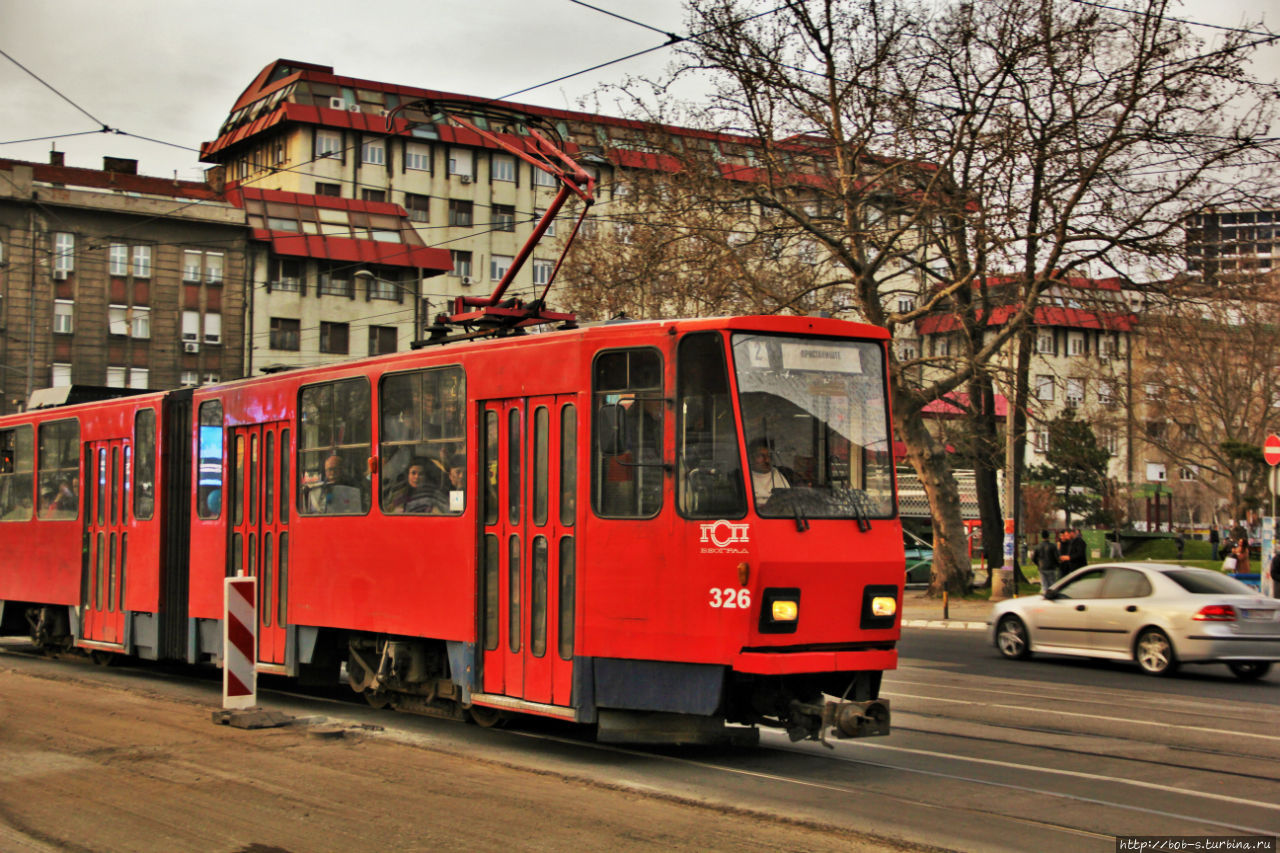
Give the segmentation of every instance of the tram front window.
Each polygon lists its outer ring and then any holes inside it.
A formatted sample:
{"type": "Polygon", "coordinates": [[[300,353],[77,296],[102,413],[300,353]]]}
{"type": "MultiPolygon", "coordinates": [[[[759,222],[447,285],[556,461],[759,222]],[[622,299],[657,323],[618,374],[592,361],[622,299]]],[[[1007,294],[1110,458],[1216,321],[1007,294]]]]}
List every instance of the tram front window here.
{"type": "Polygon", "coordinates": [[[732,344],[748,462],[746,487],[760,516],[769,517],[873,519],[893,515],[892,464],[882,347],[879,343],[735,333],[732,344]]]}

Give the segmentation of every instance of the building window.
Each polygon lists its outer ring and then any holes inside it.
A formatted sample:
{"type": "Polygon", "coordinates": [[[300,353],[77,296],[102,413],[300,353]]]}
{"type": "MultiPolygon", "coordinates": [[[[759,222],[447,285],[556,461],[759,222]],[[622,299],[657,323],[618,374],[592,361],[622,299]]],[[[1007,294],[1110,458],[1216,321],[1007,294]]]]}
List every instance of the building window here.
{"type": "Polygon", "coordinates": [[[1162,482],[1167,481],[1167,473],[1165,463],[1158,463],[1146,462],[1147,481],[1162,482]]]}
{"type": "Polygon", "coordinates": [[[1115,392],[1115,387],[1113,382],[1103,380],[1099,380],[1098,385],[1098,400],[1099,404],[1105,407],[1112,407],[1116,405],[1115,392]]]}
{"type": "Polygon", "coordinates": [[[342,149],[342,137],[340,132],[328,130],[318,129],[315,133],[315,158],[332,158],[341,159],[342,149]]]}
{"type": "Polygon", "coordinates": [[[431,150],[429,146],[423,143],[415,142],[407,142],[405,146],[405,168],[409,170],[431,171],[431,150]]]}
{"type": "Polygon", "coordinates": [[[508,154],[493,153],[492,158],[492,177],[493,181],[516,182],[516,162],[514,157],[508,154]]]}
{"type": "Polygon", "coordinates": [[[210,312],[205,315],[204,320],[204,334],[203,339],[206,344],[221,344],[221,313],[210,312]]]}
{"type": "MultiPolygon", "coordinates": [[[[533,219],[535,223],[540,222],[546,213],[546,209],[535,208],[533,212],[533,219]]],[[[556,221],[554,217],[550,221],[544,233],[545,236],[555,236],[555,231],[556,221]]]]}
{"type": "Polygon", "coordinates": [[[54,246],[53,269],[56,273],[71,273],[74,269],[75,235],[69,232],[54,232],[54,246]]]}
{"type": "Polygon", "coordinates": [[[452,274],[456,276],[465,277],[469,278],[472,274],[472,251],[451,250],[453,266],[452,274]]]}
{"type": "Polygon", "coordinates": [[[341,185],[336,183],[320,182],[315,183],[315,194],[318,195],[332,197],[341,197],[341,185]]]}
{"type": "Polygon", "coordinates": [[[374,300],[394,300],[399,301],[399,281],[392,278],[384,278],[379,275],[374,275],[369,281],[369,299],[374,300]]]}
{"type": "Polygon", "coordinates": [[[1069,378],[1066,380],[1065,399],[1068,406],[1077,406],[1083,402],[1085,391],[1083,379],[1075,378],[1069,378]]]}
{"type": "Polygon", "coordinates": [[[1038,333],[1036,341],[1036,352],[1040,354],[1053,354],[1054,350],[1054,336],[1052,331],[1042,331],[1038,333]]]}
{"type": "Polygon", "coordinates": [[[273,258],[271,262],[271,268],[269,276],[269,290],[300,291],[302,270],[301,263],[295,259],[273,258]]]}
{"type": "Polygon", "coordinates": [[[199,384],[199,376],[197,371],[193,370],[182,370],[180,376],[180,384],[183,386],[195,386],[199,384]]]}
{"type": "Polygon", "coordinates": [[[1035,451],[1042,453],[1046,453],[1049,449],[1050,442],[1048,429],[1040,429],[1032,433],[1032,444],[1035,451]]]}
{"type": "Polygon", "coordinates": [[[1118,438],[1116,430],[1109,428],[1102,428],[1097,431],[1097,436],[1100,446],[1106,450],[1112,455],[1116,455],[1118,444],[1118,438]]]}
{"type": "Polygon", "coordinates": [[[495,230],[513,232],[515,223],[515,208],[507,205],[494,205],[492,209],[492,225],[495,230]]]}
{"type": "Polygon", "coordinates": [[[548,187],[556,187],[558,184],[556,177],[550,173],[536,167],[533,171],[533,182],[535,186],[548,187]]]}
{"type": "Polygon", "coordinates": [[[279,318],[273,317],[270,321],[270,348],[274,350],[299,351],[300,347],[300,321],[296,319],[279,318]]]}
{"type": "Polygon", "coordinates": [[[1186,466],[1179,469],[1179,476],[1182,481],[1193,481],[1198,479],[1198,466],[1186,466]]]}
{"type": "Polygon", "coordinates": [[[901,361],[908,361],[916,358],[917,354],[917,349],[915,341],[911,340],[903,340],[898,342],[897,346],[898,358],[901,361]]]}
{"type": "Polygon", "coordinates": [[[1116,342],[1111,337],[1105,336],[1099,339],[1098,344],[1098,354],[1101,359],[1108,359],[1116,356],[1116,342]]]}
{"type": "Polygon", "coordinates": [[[274,217],[269,216],[267,219],[267,226],[269,230],[291,232],[297,232],[300,230],[296,218],[274,217]]]}
{"type": "Polygon", "coordinates": [[[109,264],[109,274],[113,276],[126,276],[128,273],[128,265],[129,247],[124,244],[112,243],[109,247],[109,252],[108,256],[109,264]]]}
{"type": "Polygon", "coordinates": [[[498,281],[502,279],[506,274],[514,260],[512,256],[498,255],[491,255],[491,280],[498,281]]]}
{"type": "Polygon", "coordinates": [[[1085,354],[1085,339],[1083,333],[1068,333],[1067,346],[1068,344],[1068,354],[1072,356],[1079,356],[1085,354]]]}
{"type": "Polygon", "coordinates": [[[127,368],[122,366],[108,366],[106,372],[106,386],[113,388],[122,388],[126,386],[127,368]]]}
{"type": "Polygon", "coordinates": [[[198,311],[194,310],[184,310],[182,316],[182,340],[184,344],[189,343],[198,343],[200,339],[200,315],[198,311]]]}
{"type": "Polygon", "coordinates": [[[449,225],[457,227],[471,227],[473,220],[473,203],[470,201],[450,199],[449,204],[449,225]]]}
{"type": "Polygon", "coordinates": [[[320,352],[335,354],[349,354],[349,324],[343,323],[320,322],[320,352]]]}
{"type": "Polygon", "coordinates": [[[54,315],[53,332],[61,334],[72,334],[74,329],[74,303],[69,300],[54,300],[54,315]]]}
{"type": "Polygon", "coordinates": [[[71,365],[68,363],[53,363],[51,366],[51,387],[65,387],[71,385],[71,365]]]}
{"type": "Polygon", "coordinates": [[[150,309],[146,307],[114,305],[109,305],[109,334],[145,339],[150,337],[150,309]]]}
{"type": "Polygon", "coordinates": [[[423,222],[429,222],[429,204],[430,200],[429,196],[410,193],[405,193],[404,206],[409,215],[410,221],[423,222]]]}
{"type": "Polygon", "coordinates": [[[133,275],[137,278],[149,278],[151,275],[151,246],[132,246],[133,268],[133,275]]]}
{"type": "Polygon", "coordinates": [[[149,369],[145,368],[134,367],[129,370],[129,378],[128,387],[132,389],[146,390],[149,385],[149,369]]]}
{"type": "Polygon", "coordinates": [[[549,283],[555,266],[553,261],[547,260],[533,259],[532,264],[533,283],[536,285],[545,285],[549,283]]]}
{"type": "Polygon", "coordinates": [[[183,250],[183,282],[188,283],[198,283],[203,279],[207,284],[221,285],[223,281],[223,267],[224,259],[222,253],[204,252],[197,250],[183,250]]]}
{"type": "Polygon", "coordinates": [[[898,299],[898,313],[907,313],[915,309],[915,298],[908,296],[900,296],[898,299]]]}
{"type": "Polygon", "coordinates": [[[387,326],[370,326],[368,330],[368,353],[371,356],[397,352],[397,328],[387,326]]]}
{"type": "Polygon", "coordinates": [[[1054,377],[1047,375],[1038,375],[1035,382],[1037,399],[1046,402],[1052,402],[1054,399],[1054,377]]]}
{"type": "Polygon", "coordinates": [[[448,158],[448,174],[463,176],[469,178],[474,176],[474,164],[473,151],[466,149],[450,148],[448,158]]]}
{"type": "Polygon", "coordinates": [[[353,296],[351,272],[349,264],[331,264],[320,267],[318,287],[320,295],[335,295],[349,298],[353,296]]]}
{"type": "Polygon", "coordinates": [[[365,188],[361,190],[361,200],[368,202],[386,202],[386,194],[385,190],[365,188]]]}
{"type": "Polygon", "coordinates": [[[1161,440],[1166,434],[1165,421],[1147,421],[1145,424],[1145,431],[1147,436],[1155,440],[1161,440]]]}
{"type": "Polygon", "coordinates": [[[384,165],[386,161],[386,153],[385,140],[381,138],[372,138],[366,137],[362,144],[362,162],[367,164],[380,165],[384,165]]]}
{"type": "Polygon", "coordinates": [[[204,375],[202,384],[207,385],[212,385],[221,382],[219,373],[206,373],[204,375]]]}

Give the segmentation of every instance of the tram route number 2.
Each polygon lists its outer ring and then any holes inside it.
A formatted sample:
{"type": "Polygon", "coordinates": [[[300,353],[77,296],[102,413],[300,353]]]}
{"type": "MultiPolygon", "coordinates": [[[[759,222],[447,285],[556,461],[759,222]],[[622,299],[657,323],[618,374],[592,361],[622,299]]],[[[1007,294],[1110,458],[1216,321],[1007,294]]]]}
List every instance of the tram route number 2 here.
{"type": "Polygon", "coordinates": [[[732,587],[718,588],[712,587],[710,591],[710,599],[709,604],[712,608],[735,609],[749,609],[751,605],[751,598],[750,591],[745,588],[736,588],[732,587]]]}

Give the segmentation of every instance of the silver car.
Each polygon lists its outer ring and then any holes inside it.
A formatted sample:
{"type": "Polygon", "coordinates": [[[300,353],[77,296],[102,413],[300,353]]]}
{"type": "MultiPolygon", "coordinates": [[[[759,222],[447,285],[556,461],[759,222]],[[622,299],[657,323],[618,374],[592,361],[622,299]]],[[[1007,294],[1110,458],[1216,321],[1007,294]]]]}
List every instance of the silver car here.
{"type": "Polygon", "coordinates": [[[1280,657],[1280,600],[1264,597],[1244,584],[1217,571],[1160,563],[1110,563],[1087,566],[1065,577],[1042,595],[1000,601],[993,609],[989,638],[1006,658],[1023,659],[1036,652],[1136,661],[1145,673],[1161,676],[1173,674],[1182,663],[1224,663],[1242,681],[1262,678],[1280,657]]]}

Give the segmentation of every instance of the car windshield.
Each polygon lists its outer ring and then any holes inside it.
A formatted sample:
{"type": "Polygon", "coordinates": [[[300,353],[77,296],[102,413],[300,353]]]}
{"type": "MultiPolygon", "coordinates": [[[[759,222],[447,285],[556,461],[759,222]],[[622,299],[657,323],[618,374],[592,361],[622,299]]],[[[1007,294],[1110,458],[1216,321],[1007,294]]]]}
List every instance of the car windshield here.
{"type": "Polygon", "coordinates": [[[894,510],[891,444],[889,434],[882,347],[879,343],[738,333],[732,337],[733,354],[749,467],[746,489],[754,494],[757,512],[764,517],[847,518],[864,519],[891,517],[894,510]]]}
{"type": "Polygon", "coordinates": [[[1255,595],[1256,591],[1238,580],[1213,571],[1187,570],[1165,571],[1166,576],[1190,593],[1201,595],[1227,594],[1234,595],[1255,595]]]}

